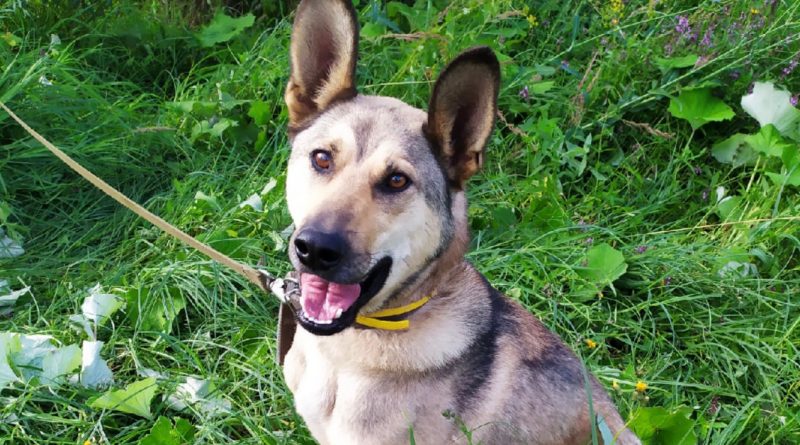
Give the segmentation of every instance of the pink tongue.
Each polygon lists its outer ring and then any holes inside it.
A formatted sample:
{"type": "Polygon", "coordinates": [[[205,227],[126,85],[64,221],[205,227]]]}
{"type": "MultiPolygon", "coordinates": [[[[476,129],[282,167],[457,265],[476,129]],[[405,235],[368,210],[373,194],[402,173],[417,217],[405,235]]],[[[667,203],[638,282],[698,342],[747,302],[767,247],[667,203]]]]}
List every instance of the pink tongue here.
{"type": "Polygon", "coordinates": [[[302,274],[300,279],[301,289],[301,304],[306,316],[314,321],[324,324],[329,324],[337,317],[337,313],[346,311],[353,305],[360,295],[360,284],[341,284],[327,281],[318,276],[310,274],[302,274]]]}

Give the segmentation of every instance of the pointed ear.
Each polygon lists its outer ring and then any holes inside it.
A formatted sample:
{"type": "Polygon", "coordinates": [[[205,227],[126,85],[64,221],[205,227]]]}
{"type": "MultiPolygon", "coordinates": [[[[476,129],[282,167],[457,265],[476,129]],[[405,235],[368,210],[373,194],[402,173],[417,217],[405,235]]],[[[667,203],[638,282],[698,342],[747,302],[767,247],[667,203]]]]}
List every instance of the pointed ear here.
{"type": "Polygon", "coordinates": [[[463,188],[465,181],[480,169],[482,165],[485,145],[493,129],[500,78],[500,70],[498,60],[489,47],[477,47],[464,52],[449,64],[440,75],[435,85],[429,107],[425,132],[433,145],[435,154],[443,165],[451,185],[457,188],[463,188]]]}
{"type": "Polygon", "coordinates": [[[298,7],[293,27],[290,53],[291,73],[285,94],[285,100],[288,107],[290,129],[300,127],[310,117],[323,110],[337,100],[349,99],[356,96],[355,79],[358,39],[358,24],[355,10],[349,0],[303,0],[298,7]]]}

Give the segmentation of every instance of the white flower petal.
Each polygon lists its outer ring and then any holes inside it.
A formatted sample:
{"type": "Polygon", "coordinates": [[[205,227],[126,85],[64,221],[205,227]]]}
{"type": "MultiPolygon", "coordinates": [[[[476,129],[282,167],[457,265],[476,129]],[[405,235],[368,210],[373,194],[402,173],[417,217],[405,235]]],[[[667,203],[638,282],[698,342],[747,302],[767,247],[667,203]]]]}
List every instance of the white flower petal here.
{"type": "Polygon", "coordinates": [[[77,329],[79,332],[81,331],[85,332],[90,339],[94,341],[96,338],[94,331],[88,319],[82,314],[76,314],[69,317],[69,321],[73,323],[73,327],[77,329]]]}
{"type": "Polygon", "coordinates": [[[167,375],[158,371],[144,367],[140,367],[142,368],[137,369],[137,374],[142,377],[148,378],[152,377],[161,380],[167,379],[167,375]]]}
{"type": "Polygon", "coordinates": [[[10,365],[9,359],[12,354],[18,352],[20,346],[18,334],[7,332],[2,332],[0,335],[0,391],[11,383],[22,381],[14,372],[10,365]]]}
{"type": "Polygon", "coordinates": [[[80,379],[81,384],[86,387],[93,388],[108,386],[114,381],[112,373],[105,361],[100,356],[100,351],[104,343],[101,341],[84,341],[82,351],[82,361],[80,379]]]}
{"type": "Polygon", "coordinates": [[[0,227],[0,258],[13,258],[24,254],[24,250],[19,242],[16,241],[5,235],[5,231],[0,227]]]}
{"type": "MultiPolygon", "coordinates": [[[[16,291],[12,291],[8,294],[4,295],[0,295],[0,307],[5,306],[12,306],[16,302],[18,298],[26,293],[30,290],[29,286],[23,288],[16,291]]],[[[4,286],[0,286],[1,289],[4,286]]]]}
{"type": "Polygon", "coordinates": [[[230,412],[231,406],[230,402],[220,397],[218,393],[214,391],[214,387],[209,381],[192,377],[187,377],[186,382],[178,385],[175,392],[167,397],[167,403],[170,408],[181,411],[191,406],[203,415],[210,417],[230,412]]]}
{"type": "Polygon", "coordinates": [[[43,357],[41,378],[43,383],[52,386],[57,386],[64,381],[65,376],[71,373],[81,365],[81,350],[76,343],[50,352],[43,357]]]}
{"type": "Polygon", "coordinates": [[[112,294],[101,293],[101,289],[99,284],[90,289],[90,295],[86,297],[81,307],[84,316],[88,319],[94,321],[97,326],[107,319],[123,305],[123,300],[112,294]]]}
{"type": "Polygon", "coordinates": [[[741,102],[742,108],[751,116],[757,120],[762,127],[772,123],[780,133],[786,136],[792,136],[786,132],[792,132],[796,120],[800,119],[800,112],[790,104],[791,92],[776,89],[773,83],[769,82],[755,82],[752,93],[742,97],[741,102]]]}
{"type": "Polygon", "coordinates": [[[239,203],[239,208],[250,207],[254,210],[259,212],[263,210],[263,203],[261,198],[258,194],[253,194],[240,204],[239,203]]]}

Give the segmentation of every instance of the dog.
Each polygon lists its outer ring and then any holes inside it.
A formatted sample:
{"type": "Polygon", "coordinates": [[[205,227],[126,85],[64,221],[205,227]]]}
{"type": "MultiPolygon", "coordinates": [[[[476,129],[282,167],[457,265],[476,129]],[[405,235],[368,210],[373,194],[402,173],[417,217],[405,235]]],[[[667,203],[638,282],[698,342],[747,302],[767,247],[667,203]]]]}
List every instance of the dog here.
{"type": "Polygon", "coordinates": [[[290,54],[290,78],[285,92],[291,148],[286,179],[287,206],[296,228],[289,241],[289,257],[300,279],[300,304],[295,317],[284,340],[290,342],[283,364],[285,380],[293,394],[296,408],[318,443],[363,445],[476,443],[491,444],[587,444],[600,437],[597,419],[601,418],[621,445],[641,443],[626,426],[605,391],[567,346],[524,308],[495,290],[464,256],[469,243],[465,184],[482,166],[486,142],[493,130],[500,79],[500,66],[491,49],[480,47],[464,51],[443,70],[434,86],[427,113],[394,98],[358,94],[355,81],[359,34],[356,12],[348,0],[303,0],[298,7],[293,27],[290,54]]]}

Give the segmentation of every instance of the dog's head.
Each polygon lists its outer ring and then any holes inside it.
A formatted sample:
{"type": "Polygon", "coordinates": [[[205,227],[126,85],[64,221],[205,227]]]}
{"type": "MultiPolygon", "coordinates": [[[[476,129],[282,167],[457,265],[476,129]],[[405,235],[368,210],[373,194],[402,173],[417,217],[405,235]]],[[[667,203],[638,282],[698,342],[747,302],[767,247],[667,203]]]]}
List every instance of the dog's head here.
{"type": "Polygon", "coordinates": [[[291,41],[291,76],[284,96],[289,110],[289,129],[292,148],[287,177],[287,202],[296,228],[289,246],[290,261],[301,274],[302,295],[299,322],[306,330],[319,335],[334,334],[353,324],[357,314],[378,309],[412,283],[424,277],[435,261],[450,248],[458,233],[466,232],[466,207],[463,194],[464,182],[481,167],[484,147],[493,127],[500,76],[497,59],[489,48],[475,48],[462,53],[441,74],[434,87],[427,114],[394,98],[358,95],[354,82],[358,42],[358,26],[355,11],[348,0],[303,0],[298,8],[291,41]]]}

